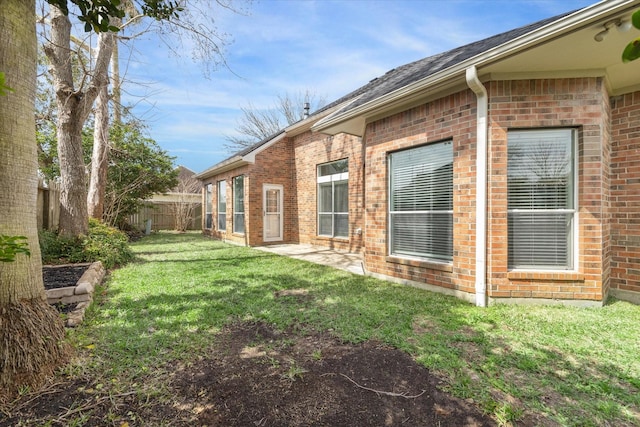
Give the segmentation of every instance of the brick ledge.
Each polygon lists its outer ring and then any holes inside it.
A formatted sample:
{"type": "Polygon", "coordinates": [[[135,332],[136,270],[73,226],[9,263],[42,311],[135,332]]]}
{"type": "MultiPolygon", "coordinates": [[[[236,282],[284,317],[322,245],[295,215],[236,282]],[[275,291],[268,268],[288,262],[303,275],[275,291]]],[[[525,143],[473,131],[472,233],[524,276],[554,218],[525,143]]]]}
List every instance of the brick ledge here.
{"type": "Polygon", "coordinates": [[[511,271],[507,273],[507,278],[510,280],[521,280],[544,281],[570,281],[572,282],[585,281],[584,274],[576,272],[554,271],[511,271]]]}

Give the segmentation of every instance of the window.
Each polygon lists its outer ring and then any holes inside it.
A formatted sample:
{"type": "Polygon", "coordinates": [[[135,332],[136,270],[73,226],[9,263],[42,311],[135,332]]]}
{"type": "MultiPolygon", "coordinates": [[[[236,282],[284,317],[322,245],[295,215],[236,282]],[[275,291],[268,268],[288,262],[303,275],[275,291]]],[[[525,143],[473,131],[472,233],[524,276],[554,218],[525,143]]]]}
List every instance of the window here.
{"type": "Polygon", "coordinates": [[[448,262],[452,262],[453,220],[453,150],[451,141],[447,141],[423,146],[389,154],[389,203],[390,255],[423,258],[448,262]]]}
{"type": "Polygon", "coordinates": [[[508,263],[510,268],[563,269],[573,269],[573,246],[576,210],[575,199],[575,131],[570,129],[509,131],[508,137],[508,263]]]}
{"type": "Polygon", "coordinates": [[[219,231],[226,231],[226,181],[219,181],[217,185],[217,195],[218,227],[217,227],[219,231]]]}
{"type": "Polygon", "coordinates": [[[205,229],[212,229],[212,184],[207,184],[205,187],[205,229]]]}
{"type": "Polygon", "coordinates": [[[233,209],[233,232],[243,234],[245,231],[244,202],[244,176],[238,176],[233,179],[233,196],[234,200],[233,209]]]}
{"type": "Polygon", "coordinates": [[[322,236],[337,237],[349,237],[348,213],[349,209],[348,202],[348,159],[343,159],[338,161],[321,165],[318,166],[318,235],[322,236]]]}

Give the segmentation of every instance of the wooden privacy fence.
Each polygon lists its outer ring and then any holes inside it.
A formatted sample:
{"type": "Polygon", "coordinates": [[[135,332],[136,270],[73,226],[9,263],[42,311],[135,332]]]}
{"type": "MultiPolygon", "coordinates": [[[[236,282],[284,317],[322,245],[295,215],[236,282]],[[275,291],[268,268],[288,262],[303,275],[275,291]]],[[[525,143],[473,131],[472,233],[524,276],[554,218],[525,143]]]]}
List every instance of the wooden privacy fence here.
{"type": "MultiPolygon", "coordinates": [[[[141,230],[146,230],[147,220],[151,220],[151,230],[173,230],[175,227],[174,202],[165,200],[166,196],[157,196],[162,200],[154,200],[155,198],[145,204],[138,213],[130,216],[129,220],[131,225],[141,230]]],[[[37,222],[39,230],[49,230],[54,231],[58,229],[60,213],[60,187],[58,183],[54,182],[50,182],[40,179],[38,184],[37,205],[37,222]]],[[[190,230],[200,230],[202,221],[202,208],[199,194],[195,195],[190,195],[185,199],[196,203],[188,228],[190,230]]]]}
{"type": "MultiPolygon", "coordinates": [[[[147,220],[151,220],[151,230],[173,230],[175,227],[175,216],[172,202],[167,202],[154,201],[146,203],[136,214],[130,216],[129,223],[134,227],[141,230],[146,230],[147,224],[147,220]]],[[[202,207],[199,203],[195,208],[187,229],[190,230],[200,230],[202,221],[202,207]]]]}
{"type": "Polygon", "coordinates": [[[39,230],[58,230],[60,212],[60,188],[58,183],[54,182],[47,182],[41,178],[38,183],[37,206],[37,222],[39,230]]]}

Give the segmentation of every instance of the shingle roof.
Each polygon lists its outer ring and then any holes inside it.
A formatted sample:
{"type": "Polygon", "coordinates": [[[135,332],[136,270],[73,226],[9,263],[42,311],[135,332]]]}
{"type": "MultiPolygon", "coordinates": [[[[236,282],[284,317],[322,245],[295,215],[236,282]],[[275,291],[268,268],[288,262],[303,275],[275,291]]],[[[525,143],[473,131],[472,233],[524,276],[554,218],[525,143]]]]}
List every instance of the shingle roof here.
{"type": "Polygon", "coordinates": [[[571,11],[524,26],[475,42],[407,64],[400,66],[389,71],[382,76],[372,80],[367,84],[331,103],[314,113],[315,114],[352,99],[358,98],[339,112],[343,113],[368,102],[451,67],[457,64],[540,28],[575,12],[571,11]]]}
{"type": "Polygon", "coordinates": [[[244,156],[248,154],[277,137],[283,133],[284,133],[284,128],[276,133],[272,135],[271,135],[255,144],[240,150],[231,156],[232,157],[240,156],[244,156]]]}
{"type": "MultiPolygon", "coordinates": [[[[577,11],[572,11],[527,25],[478,41],[407,64],[395,68],[359,88],[312,113],[311,117],[349,101],[354,100],[339,111],[339,115],[366,103],[451,67],[457,64],[536,30],[577,11]]],[[[220,164],[224,163],[232,158],[245,156],[283,133],[285,129],[251,146],[238,151],[220,164]]]]}

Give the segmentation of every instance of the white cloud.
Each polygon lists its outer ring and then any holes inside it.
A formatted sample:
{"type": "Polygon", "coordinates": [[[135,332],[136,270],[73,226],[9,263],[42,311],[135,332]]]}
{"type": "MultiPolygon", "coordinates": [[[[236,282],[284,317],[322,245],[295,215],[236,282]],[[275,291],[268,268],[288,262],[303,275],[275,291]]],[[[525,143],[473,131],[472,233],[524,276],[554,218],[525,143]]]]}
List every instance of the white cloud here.
{"type": "MultiPolygon", "coordinates": [[[[137,110],[149,119],[152,137],[188,167],[199,171],[226,158],[228,154],[222,148],[226,135],[233,135],[241,114],[240,107],[251,104],[258,108],[270,108],[278,95],[309,90],[332,101],[354,90],[395,67],[541,19],[590,4],[588,0],[545,1],[490,0],[484,1],[471,0],[393,1],[389,0],[295,1],[271,0],[255,4],[248,16],[224,12],[216,16],[216,24],[220,31],[231,33],[234,43],[229,46],[226,57],[230,70],[222,68],[205,80],[202,69],[188,56],[189,42],[185,47],[185,56],[178,58],[170,56],[161,43],[152,38],[136,41],[135,49],[121,53],[133,59],[128,65],[127,77],[136,81],[155,82],[145,89],[129,89],[135,92],[148,94],[148,98],[140,103],[137,110]]],[[[128,97],[129,102],[137,102],[133,97],[128,97]]]]}

